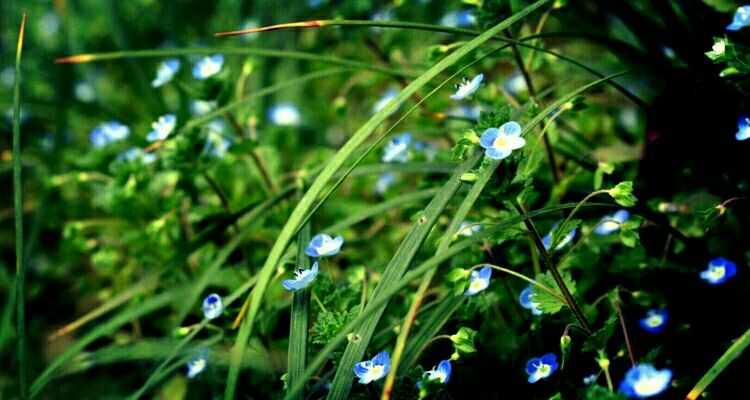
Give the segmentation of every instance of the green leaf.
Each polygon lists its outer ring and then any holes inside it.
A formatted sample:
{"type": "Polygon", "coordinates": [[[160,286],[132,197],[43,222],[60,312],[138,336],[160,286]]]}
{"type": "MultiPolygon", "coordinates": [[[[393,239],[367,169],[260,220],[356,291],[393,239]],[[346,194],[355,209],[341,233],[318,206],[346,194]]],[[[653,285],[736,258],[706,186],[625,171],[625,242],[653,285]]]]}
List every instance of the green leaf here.
{"type": "Polygon", "coordinates": [[[626,246],[631,248],[635,247],[636,244],[639,239],[639,233],[635,231],[629,230],[621,230],[619,235],[622,243],[626,246]]]}
{"type": "MultiPolygon", "coordinates": [[[[531,298],[533,302],[538,303],[537,309],[538,309],[545,313],[553,314],[559,312],[563,306],[567,306],[567,304],[557,297],[542,289],[535,285],[531,285],[532,293],[531,298]]],[[[549,288],[557,288],[557,285],[551,272],[548,271],[544,274],[540,274],[534,279],[541,284],[549,288]]],[[[576,285],[568,272],[561,274],[564,282],[570,291],[571,295],[575,295],[576,291],[576,285]]]]}
{"type": "Polygon", "coordinates": [[[603,178],[605,174],[608,175],[612,174],[614,171],[614,165],[604,162],[599,162],[596,170],[594,174],[594,181],[593,185],[595,190],[599,190],[603,183],[603,178]]]}
{"type": "Polygon", "coordinates": [[[331,341],[336,335],[340,333],[342,328],[352,320],[357,317],[360,308],[357,306],[352,308],[348,311],[341,312],[333,311],[325,311],[320,313],[317,320],[313,325],[311,331],[311,343],[324,345],[331,341]]]}
{"type": "MultiPolygon", "coordinates": [[[[310,294],[310,288],[305,288],[293,292],[291,312],[290,331],[288,349],[288,364],[285,386],[290,387],[302,379],[299,379],[304,373],[307,357],[307,351],[309,324],[310,294]]],[[[296,265],[296,270],[305,270],[310,268],[310,259],[305,253],[305,244],[309,242],[310,238],[310,223],[304,225],[299,234],[297,242],[298,246],[296,265]]],[[[295,397],[298,400],[304,400],[305,396],[301,390],[295,397]]]]}
{"type": "Polygon", "coordinates": [[[628,398],[619,392],[615,391],[611,391],[607,388],[599,385],[592,385],[586,392],[585,400],[625,400],[628,398]]]}
{"type": "Polygon", "coordinates": [[[588,338],[584,343],[582,348],[582,352],[595,351],[606,346],[606,344],[611,337],[614,333],[618,322],[617,318],[613,318],[608,320],[603,327],[596,331],[594,333],[591,338],[588,338]]]}
{"type": "Polygon", "coordinates": [[[626,181],[617,184],[614,188],[608,190],[608,194],[620,205],[626,207],[630,207],[634,206],[637,200],[633,194],[632,196],[633,184],[631,181],[626,181]]]}
{"type": "Polygon", "coordinates": [[[578,219],[572,219],[563,224],[562,224],[555,228],[551,234],[551,237],[553,241],[551,244],[550,249],[556,249],[563,240],[574,230],[581,225],[582,221],[578,219]]]}

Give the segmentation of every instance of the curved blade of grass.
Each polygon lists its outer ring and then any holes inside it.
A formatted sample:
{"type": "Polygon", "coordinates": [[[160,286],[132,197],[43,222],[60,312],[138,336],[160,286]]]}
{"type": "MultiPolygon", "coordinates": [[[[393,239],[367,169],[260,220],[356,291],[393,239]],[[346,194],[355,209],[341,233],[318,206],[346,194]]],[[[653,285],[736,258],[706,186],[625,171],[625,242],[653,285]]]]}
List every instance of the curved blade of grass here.
{"type": "Polygon", "coordinates": [[[150,298],[140,304],[127,308],[107,321],[97,326],[69,347],[61,354],[53,360],[41,374],[36,378],[31,387],[31,398],[36,397],[50,380],[61,366],[86,348],[85,347],[102,337],[113,333],[122,326],[144,315],[146,315],[169,304],[182,293],[172,290],[150,298]]]}
{"type": "Polygon", "coordinates": [[[717,361],[709,370],[697,383],[694,388],[690,391],[686,397],[686,400],[696,400],[715,379],[735,360],[741,356],[743,352],[750,344],[750,328],[741,337],[734,341],[734,342],[730,347],[717,361]]]}
{"type": "MultiPolygon", "coordinates": [[[[529,212],[523,215],[517,216],[476,233],[472,236],[455,243],[444,252],[428,259],[404,275],[402,279],[390,286],[377,298],[373,298],[359,315],[342,328],[340,332],[323,347],[318,354],[309,364],[305,372],[304,381],[311,378],[324,363],[330,359],[331,354],[346,340],[348,335],[353,332],[379,308],[388,302],[392,296],[432,269],[436,268],[442,263],[475,244],[506,228],[517,225],[527,219],[574,208],[578,203],[568,203],[529,212]]],[[[299,382],[289,393],[296,394],[304,386],[299,382]]],[[[585,207],[611,206],[610,204],[596,203],[587,203],[585,207]]]]}
{"type": "MultiPolygon", "coordinates": [[[[304,373],[307,355],[310,295],[310,288],[304,288],[293,293],[291,312],[290,332],[288,350],[287,384],[289,387],[299,381],[299,379],[304,373]]],[[[300,231],[297,242],[298,246],[296,266],[297,270],[306,270],[310,268],[310,262],[309,258],[305,253],[306,245],[310,239],[310,225],[308,222],[300,231]]],[[[302,390],[294,397],[298,400],[304,400],[305,396],[302,390]]]]}
{"type": "Polygon", "coordinates": [[[20,104],[21,60],[24,38],[26,14],[23,14],[20,27],[16,50],[15,61],[13,96],[13,135],[12,139],[14,200],[16,273],[16,285],[15,294],[17,325],[17,354],[19,361],[19,373],[20,397],[25,400],[29,398],[28,369],[26,352],[25,297],[25,274],[23,232],[23,207],[21,153],[20,138],[20,104]]]}
{"type": "Polygon", "coordinates": [[[155,49],[120,51],[114,52],[82,54],[56,59],[55,63],[84,63],[123,59],[144,58],[160,58],[195,55],[204,55],[220,53],[226,56],[233,55],[253,56],[271,58],[280,58],[301,60],[318,62],[361,70],[366,70],[402,77],[416,77],[414,73],[383,67],[373,63],[362,62],[310,53],[294,51],[239,47],[206,47],[198,48],[155,49]]]}
{"type": "MultiPolygon", "coordinates": [[[[216,33],[215,36],[231,36],[275,30],[294,28],[316,28],[342,26],[365,27],[372,27],[419,30],[475,37],[483,32],[468,29],[421,23],[404,21],[380,20],[316,20],[308,21],[287,23],[238,31],[216,33]]],[[[549,55],[566,62],[600,78],[604,77],[605,75],[575,60],[554,51],[526,43],[524,42],[546,37],[556,37],[556,31],[531,35],[517,39],[508,38],[503,36],[495,36],[490,39],[530,49],[549,55]]],[[[635,104],[643,108],[649,106],[646,102],[615,82],[611,81],[607,83],[620,92],[635,104]]],[[[576,34],[568,32],[560,32],[560,36],[567,37],[576,34]]],[[[586,37],[584,32],[581,36],[586,37]]]]}
{"type": "MultiPolygon", "coordinates": [[[[419,219],[404,239],[384,271],[380,280],[371,296],[370,303],[381,296],[384,290],[398,282],[403,276],[443,211],[463,183],[460,179],[461,175],[472,169],[480,157],[480,151],[473,155],[458,167],[445,185],[424,210],[419,219]]],[[[370,318],[357,327],[355,333],[359,340],[349,342],[339,364],[328,395],[328,399],[344,399],[348,397],[354,377],[353,366],[362,360],[377,325],[387,305],[386,302],[373,312],[370,318]]]]}
{"type": "Polygon", "coordinates": [[[287,222],[282,229],[270,252],[260,272],[259,281],[252,293],[247,315],[243,322],[234,347],[236,355],[231,364],[225,388],[225,400],[233,399],[239,372],[241,356],[252,331],[253,325],[268,284],[279,259],[306,217],[308,212],[329,181],[355,151],[372,133],[382,122],[419,89],[460,59],[496,34],[550,0],[539,0],[521,12],[500,23],[462,46],[422,74],[404,89],[378,112],[373,115],[344,145],[334,156],[315,180],[295,208],[287,222]]]}

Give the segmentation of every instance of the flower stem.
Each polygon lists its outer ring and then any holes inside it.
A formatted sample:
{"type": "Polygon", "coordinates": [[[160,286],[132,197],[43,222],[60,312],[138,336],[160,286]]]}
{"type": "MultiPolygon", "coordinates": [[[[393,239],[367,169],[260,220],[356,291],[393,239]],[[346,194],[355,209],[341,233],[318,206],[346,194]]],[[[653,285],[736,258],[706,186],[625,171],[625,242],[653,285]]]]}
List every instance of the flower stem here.
{"type": "Polygon", "coordinates": [[[495,265],[483,263],[474,266],[470,268],[470,271],[477,269],[481,267],[488,267],[508,274],[523,280],[533,285],[534,285],[547,292],[559,299],[561,301],[567,304],[566,299],[559,293],[545,285],[539,282],[524,275],[506,268],[495,265]]]}
{"type": "Polygon", "coordinates": [[[629,337],[626,326],[623,313],[620,306],[619,292],[618,294],[618,298],[613,301],[612,304],[616,311],[618,315],[618,319],[619,319],[625,340],[628,353],[632,365],[634,368],[636,364],[632,349],[631,343],[629,337]]]}

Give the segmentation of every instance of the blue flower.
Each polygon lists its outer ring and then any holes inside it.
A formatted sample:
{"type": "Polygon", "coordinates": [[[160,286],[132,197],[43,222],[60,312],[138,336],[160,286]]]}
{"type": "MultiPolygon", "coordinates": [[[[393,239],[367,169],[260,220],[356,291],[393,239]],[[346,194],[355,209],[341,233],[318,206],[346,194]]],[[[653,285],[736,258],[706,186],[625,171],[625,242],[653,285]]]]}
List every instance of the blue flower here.
{"type": "Polygon", "coordinates": [[[463,221],[459,227],[457,234],[461,236],[468,237],[472,236],[475,233],[481,231],[481,225],[466,221],[463,221]]]}
{"type": "Polygon", "coordinates": [[[456,84],[456,92],[449,97],[454,100],[459,100],[463,99],[472,94],[478,89],[483,80],[483,74],[481,73],[474,77],[470,82],[467,78],[463,78],[461,83],[456,84]]]}
{"type": "Polygon", "coordinates": [[[359,384],[369,384],[370,382],[378,380],[386,376],[390,369],[390,357],[388,352],[384,351],[379,353],[372,359],[355,364],[354,369],[355,374],[359,377],[359,384]]]}
{"type": "Polygon", "coordinates": [[[726,27],[727,30],[732,31],[737,31],[749,25],[750,25],[750,5],[745,5],[738,8],[734,15],[732,23],[726,27]]]}
{"type": "Polygon", "coordinates": [[[531,358],[526,365],[526,372],[529,376],[528,381],[530,383],[534,383],[540,380],[548,377],[557,370],[558,366],[555,354],[549,353],[537,358],[531,358]]]}
{"type": "Polygon", "coordinates": [[[717,257],[710,261],[706,270],[705,270],[700,273],[700,277],[712,285],[716,285],[724,283],[727,279],[735,275],[737,271],[735,263],[722,257],[717,257]]]}
{"type": "Polygon", "coordinates": [[[591,385],[596,382],[597,376],[596,374],[592,374],[584,378],[582,382],[586,385],[591,385]]]}
{"type": "Polygon", "coordinates": [[[148,133],[146,140],[150,142],[158,141],[166,139],[169,135],[174,129],[176,125],[176,118],[174,114],[167,114],[160,117],[157,121],[153,122],[151,126],[153,130],[148,133]]]}
{"type": "Polygon", "coordinates": [[[338,254],[344,241],[343,236],[338,236],[334,238],[327,234],[322,233],[313,237],[306,249],[306,255],[313,257],[317,257],[332,256],[338,254]]]}
{"type": "Polygon", "coordinates": [[[631,398],[646,398],[658,395],[666,390],[670,384],[673,374],[670,369],[656,370],[651,364],[638,364],[630,369],[626,374],[624,379],[619,386],[619,391],[631,398]]]}
{"type": "Polygon", "coordinates": [[[750,114],[745,114],[740,117],[738,121],[738,131],[735,135],[736,140],[741,141],[750,138],[750,114]]]}
{"type": "Polygon", "coordinates": [[[390,172],[385,172],[380,175],[375,184],[375,193],[379,196],[383,196],[389,188],[395,184],[395,173],[388,171],[390,172]]]}
{"type": "Polygon", "coordinates": [[[205,298],[203,302],[202,307],[204,314],[204,318],[211,320],[218,318],[222,314],[224,307],[221,297],[218,294],[212,293],[205,298]]]}
{"type": "Polygon", "coordinates": [[[381,161],[385,163],[392,162],[407,162],[409,159],[409,155],[408,150],[412,139],[410,133],[404,133],[404,134],[394,137],[386,143],[383,156],[382,155],[381,161]]]}
{"type": "Polygon", "coordinates": [[[628,211],[623,209],[624,210],[619,210],[612,215],[608,215],[602,218],[598,225],[595,229],[595,234],[604,236],[609,235],[620,230],[620,225],[627,221],[630,215],[628,211]]]}
{"type": "MultiPolygon", "coordinates": [[[[259,24],[257,20],[251,18],[244,20],[239,30],[248,30],[258,28],[259,24]]],[[[258,37],[257,33],[252,33],[248,34],[244,34],[239,37],[245,41],[250,41],[255,39],[258,37]]]]}
{"type": "MultiPolygon", "coordinates": [[[[560,250],[572,241],[575,237],[577,232],[577,228],[575,228],[567,234],[558,244],[555,250],[560,250]]],[[[542,242],[546,250],[550,250],[552,233],[554,232],[559,225],[558,221],[552,228],[550,232],[546,236],[542,238],[542,242]]]]}
{"type": "Polygon", "coordinates": [[[156,155],[152,152],[146,153],[140,148],[135,147],[129,149],[123,153],[119,155],[117,159],[132,162],[137,160],[141,160],[145,164],[150,164],[156,161],[156,155]]]}
{"type": "Polygon", "coordinates": [[[513,150],[520,149],[525,145],[526,141],[520,136],[522,131],[520,124],[514,121],[510,121],[497,128],[490,128],[485,130],[480,139],[480,144],[486,151],[486,156],[495,160],[501,160],[509,156],[513,150]]]}
{"type": "Polygon", "coordinates": [[[199,116],[207,114],[212,111],[216,109],[218,104],[216,100],[193,100],[190,105],[191,114],[199,116]]]}
{"type": "Polygon", "coordinates": [[[394,88],[389,88],[373,106],[371,112],[376,113],[383,109],[386,105],[398,95],[399,91],[394,88]]]}
{"type": "Polygon", "coordinates": [[[639,320],[639,324],[642,328],[648,332],[653,333],[660,333],[664,328],[668,319],[668,312],[665,310],[657,310],[653,309],[648,311],[646,316],[639,320]]]}
{"type": "MultiPolygon", "coordinates": [[[[431,381],[434,380],[438,380],[442,384],[447,384],[449,381],[451,376],[452,368],[449,360],[443,360],[438,364],[437,368],[433,368],[432,370],[424,372],[423,377],[424,379],[425,375],[427,379],[431,381]]],[[[417,383],[417,388],[421,388],[422,384],[422,380],[417,383]]]]}
{"type": "Polygon", "coordinates": [[[423,153],[428,161],[432,161],[437,154],[438,150],[435,144],[430,142],[419,141],[415,141],[413,147],[414,151],[423,153]]]}
{"type": "Polygon", "coordinates": [[[505,80],[503,85],[508,92],[515,96],[519,95],[519,94],[528,90],[527,86],[526,81],[523,75],[520,71],[516,71],[510,75],[505,80]]]}
{"type": "Polygon", "coordinates": [[[308,284],[312,282],[318,274],[319,270],[319,265],[317,261],[315,261],[310,269],[300,269],[295,271],[295,275],[294,279],[286,280],[282,281],[282,286],[288,290],[293,291],[299,290],[305,288],[308,284]]]}
{"type": "Polygon", "coordinates": [[[458,106],[453,108],[447,112],[447,115],[456,118],[461,118],[476,121],[480,118],[481,109],[474,105],[466,104],[462,104],[458,106]]]}
{"type": "Polygon", "coordinates": [[[543,313],[538,307],[539,303],[534,302],[531,298],[533,294],[531,287],[531,284],[521,292],[519,297],[519,301],[522,307],[531,310],[532,314],[537,316],[543,313]]]}
{"type": "Polygon", "coordinates": [[[470,275],[469,288],[463,293],[468,296],[472,296],[484,290],[489,286],[492,270],[490,267],[484,267],[479,270],[473,270],[470,275]]]}
{"type": "Polygon", "coordinates": [[[130,129],[118,121],[108,121],[110,122],[102,123],[93,129],[90,134],[90,141],[94,147],[102,147],[114,142],[127,138],[130,134],[130,129]]]}
{"type": "Polygon", "coordinates": [[[210,122],[206,125],[207,130],[206,137],[206,142],[203,150],[205,154],[218,158],[224,158],[227,152],[232,145],[232,140],[224,135],[225,125],[223,120],[217,119],[210,122]]]}
{"type": "Polygon", "coordinates": [[[171,81],[176,74],[180,68],[180,60],[172,58],[174,59],[168,59],[162,62],[157,69],[157,74],[155,78],[151,83],[151,87],[155,88],[159,87],[171,81]]]}
{"type": "Polygon", "coordinates": [[[201,80],[206,79],[220,72],[223,66],[224,60],[224,56],[221,54],[216,54],[209,56],[203,56],[193,67],[192,73],[194,78],[201,80]]]}
{"type": "Polygon", "coordinates": [[[207,366],[208,358],[207,352],[205,350],[201,350],[193,357],[187,362],[187,366],[188,370],[186,375],[189,379],[193,378],[204,371],[207,366]]]}
{"type": "Polygon", "coordinates": [[[274,124],[280,126],[295,126],[299,124],[301,120],[301,115],[296,105],[290,102],[284,102],[270,107],[268,113],[268,119],[274,124]]]}
{"type": "Polygon", "coordinates": [[[449,12],[443,16],[440,22],[441,25],[451,27],[467,27],[476,23],[476,19],[472,13],[466,10],[462,11],[455,11],[449,12]]]}

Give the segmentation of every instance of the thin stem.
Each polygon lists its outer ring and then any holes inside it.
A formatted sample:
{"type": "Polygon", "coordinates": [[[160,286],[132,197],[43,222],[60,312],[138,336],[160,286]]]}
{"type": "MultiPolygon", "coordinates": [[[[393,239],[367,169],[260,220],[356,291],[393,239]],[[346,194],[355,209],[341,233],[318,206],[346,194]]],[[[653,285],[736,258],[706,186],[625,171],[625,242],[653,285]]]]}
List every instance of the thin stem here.
{"type": "MultiPolygon", "coordinates": [[[[559,272],[553,263],[549,254],[543,244],[538,231],[532,221],[527,218],[523,221],[527,228],[532,234],[532,238],[542,256],[542,259],[562,293],[569,307],[578,321],[589,336],[593,335],[589,322],[579,307],[577,303],[567,287],[559,272]]],[[[515,206],[520,215],[524,215],[525,211],[519,203],[516,203],[515,206]]],[[[580,207],[579,203],[576,207],[580,207]]]]}
{"type": "Polygon", "coordinates": [[[16,281],[17,341],[17,353],[19,361],[19,374],[20,398],[24,400],[29,399],[28,372],[26,348],[25,302],[25,276],[26,272],[23,255],[24,248],[23,235],[23,211],[22,178],[20,135],[20,92],[21,70],[20,66],[25,30],[26,14],[23,14],[17,43],[15,62],[13,100],[13,141],[12,145],[15,224],[16,281]]]}
{"type": "MultiPolygon", "coordinates": [[[[517,46],[514,43],[510,45],[515,61],[525,80],[532,103],[536,104],[536,100],[537,94],[531,77],[525,66],[517,46]]],[[[548,158],[552,173],[553,180],[556,186],[560,180],[560,176],[554,151],[548,137],[542,134],[541,137],[543,138],[547,152],[548,158]]],[[[511,40],[514,40],[509,31],[507,29],[504,33],[507,38],[511,40]]]]}
{"type": "Polygon", "coordinates": [[[607,367],[602,367],[606,380],[607,384],[607,386],[610,392],[614,392],[614,389],[612,379],[609,370],[609,366],[605,366],[607,367]]]}
{"type": "MultiPolygon", "coordinates": [[[[536,35],[540,34],[553,9],[555,8],[554,3],[541,17],[537,25],[534,33],[536,35]]],[[[527,59],[526,68],[531,69],[533,60],[536,52],[536,48],[532,48],[527,59]]],[[[532,45],[536,45],[538,43],[538,39],[531,42],[532,45]]]]}
{"type": "Polygon", "coordinates": [[[323,312],[327,312],[327,311],[323,304],[317,295],[314,291],[311,291],[312,296],[320,308],[323,312]]]}
{"type": "Polygon", "coordinates": [[[555,291],[547,286],[541,283],[522,274],[516,272],[509,269],[505,268],[495,265],[483,263],[474,266],[469,269],[470,272],[481,267],[488,267],[508,274],[523,280],[531,284],[536,286],[554,296],[564,303],[568,303],[564,297],[559,293],[555,291]]]}
{"type": "Polygon", "coordinates": [[[631,344],[627,330],[625,322],[623,313],[621,309],[620,304],[619,293],[618,298],[612,302],[612,304],[616,311],[618,315],[618,319],[619,319],[625,340],[628,353],[630,358],[631,364],[634,368],[636,364],[635,359],[633,353],[631,344]]]}
{"type": "Polygon", "coordinates": [[[591,230],[583,235],[580,240],[576,241],[566,253],[560,259],[557,265],[559,270],[564,270],[565,266],[563,265],[564,261],[572,255],[578,247],[594,234],[597,228],[601,225],[607,222],[612,222],[622,225],[620,222],[612,219],[606,219],[598,222],[591,230]]]}
{"type": "Polygon", "coordinates": [[[424,348],[426,348],[433,343],[437,341],[442,339],[446,339],[451,340],[451,336],[449,335],[444,335],[439,335],[434,337],[425,343],[424,348]]]}
{"type": "Polygon", "coordinates": [[[570,213],[557,230],[554,236],[551,238],[550,245],[552,247],[557,243],[559,235],[563,232],[565,228],[568,223],[581,207],[589,200],[597,195],[602,194],[608,193],[608,189],[603,189],[592,192],[588,195],[582,200],[578,203],[571,213],[570,213]]]}
{"type": "MultiPolygon", "coordinates": [[[[544,139],[546,144],[546,138],[545,134],[554,121],[566,110],[563,106],[560,109],[556,111],[550,119],[550,120],[546,122],[533,147],[529,156],[529,157],[533,156],[533,155],[537,148],[540,140],[544,139]]],[[[528,174],[529,169],[532,164],[530,162],[526,164],[524,171],[525,174],[528,174]]]]}

